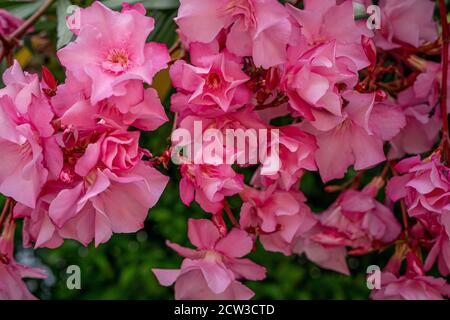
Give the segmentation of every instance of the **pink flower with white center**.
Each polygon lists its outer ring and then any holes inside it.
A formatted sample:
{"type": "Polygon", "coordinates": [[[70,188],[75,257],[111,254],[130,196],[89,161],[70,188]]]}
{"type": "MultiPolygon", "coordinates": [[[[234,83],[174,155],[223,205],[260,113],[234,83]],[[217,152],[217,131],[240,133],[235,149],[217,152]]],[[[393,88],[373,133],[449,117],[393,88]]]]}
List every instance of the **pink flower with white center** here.
{"type": "Polygon", "coordinates": [[[381,30],[376,30],[374,39],[377,46],[385,50],[389,50],[401,47],[403,45],[409,45],[417,48],[427,42],[432,42],[438,38],[437,25],[433,19],[435,4],[433,1],[425,0],[382,0],[378,3],[381,9],[381,30]]]}
{"type": "MultiPolygon", "coordinates": [[[[374,198],[378,190],[373,186],[369,185],[361,191],[349,190],[342,193],[333,205],[320,215],[320,220],[323,226],[337,232],[338,236],[338,242],[351,247],[358,253],[365,253],[377,246],[390,243],[397,239],[401,231],[401,227],[390,209],[383,205],[374,198]]],[[[311,238],[325,245],[336,243],[335,232],[326,232],[316,234],[311,238]]]]}
{"type": "Polygon", "coordinates": [[[322,131],[315,129],[312,124],[306,123],[301,126],[304,130],[315,135],[319,149],[316,153],[316,162],[323,181],[327,182],[333,179],[342,178],[350,165],[354,165],[355,170],[360,170],[372,167],[386,159],[383,148],[383,143],[396,136],[405,124],[405,116],[399,109],[375,103],[375,94],[362,94],[351,91],[344,93],[343,97],[347,103],[338,124],[330,127],[328,121],[324,119],[319,126],[324,128],[332,127],[322,131]]]}
{"type": "Polygon", "coordinates": [[[324,125],[336,125],[342,115],[342,102],[338,85],[344,86],[348,88],[353,88],[358,81],[356,65],[346,58],[340,57],[336,57],[336,41],[331,41],[308,50],[299,46],[295,47],[290,47],[288,51],[288,62],[286,65],[284,74],[281,81],[281,86],[289,98],[289,105],[293,109],[294,113],[300,115],[308,120],[319,129],[324,129],[324,125]]]}
{"type": "MultiPolygon", "coordinates": [[[[395,168],[400,175],[392,178],[389,182],[387,188],[387,193],[394,202],[404,198],[408,210],[408,214],[412,217],[419,217],[424,214],[431,213],[443,217],[450,216],[450,171],[448,167],[442,163],[438,153],[423,161],[417,156],[405,159],[398,163],[395,168]]],[[[450,232],[450,222],[448,229],[450,232]]]]}
{"type": "Polygon", "coordinates": [[[192,42],[211,43],[223,29],[229,29],[226,45],[230,52],[241,57],[252,56],[256,66],[267,68],[283,63],[286,59],[286,49],[291,33],[291,25],[285,8],[277,0],[212,0],[207,2],[200,0],[182,0],[177,17],[175,20],[184,36],[192,42]]]}
{"type": "Polygon", "coordinates": [[[289,4],[286,6],[294,23],[293,40],[292,42],[305,48],[311,48],[331,41],[335,41],[336,45],[335,53],[336,57],[342,57],[351,60],[356,66],[357,70],[363,69],[370,64],[362,45],[362,36],[371,36],[371,32],[367,28],[364,21],[355,21],[353,5],[353,1],[344,1],[340,4],[336,4],[336,0],[304,0],[304,9],[299,9],[289,4]]]}
{"type": "Polygon", "coordinates": [[[180,184],[180,195],[182,202],[186,205],[190,205],[194,198],[197,203],[206,211],[214,214],[223,209],[223,200],[228,196],[232,196],[240,192],[244,187],[244,176],[236,173],[230,165],[225,164],[216,166],[214,165],[201,164],[197,165],[193,164],[183,164],[180,169],[182,177],[180,184]]]}
{"type": "Polygon", "coordinates": [[[246,232],[239,229],[232,229],[226,236],[221,236],[219,229],[209,220],[203,219],[197,220],[189,219],[188,238],[197,249],[189,249],[167,241],[167,245],[185,258],[180,269],[152,269],[159,282],[165,286],[170,286],[175,283],[175,298],[188,300],[195,299],[223,299],[246,300],[251,298],[254,294],[251,290],[238,281],[242,279],[255,280],[261,280],[265,278],[266,270],[248,259],[242,259],[253,249],[253,240],[246,232]]]}
{"type": "Polygon", "coordinates": [[[260,191],[246,187],[240,194],[241,197],[244,202],[241,208],[240,217],[240,227],[257,235],[266,250],[276,252],[281,252],[286,255],[292,254],[291,245],[300,226],[308,223],[311,214],[310,210],[305,203],[306,199],[300,192],[277,190],[275,184],[266,190],[260,191]]]}
{"type": "Polygon", "coordinates": [[[15,261],[13,256],[14,252],[14,240],[15,222],[10,218],[6,223],[0,237],[0,300],[34,300],[37,298],[30,293],[26,285],[23,280],[23,278],[30,278],[43,279],[47,277],[45,271],[40,269],[28,267],[18,263],[15,261]]]}
{"type": "Polygon", "coordinates": [[[78,80],[89,84],[91,93],[90,99],[93,104],[112,96],[123,96],[127,94],[126,85],[130,80],[141,80],[150,85],[155,74],[166,67],[170,58],[166,45],[145,42],[154,27],[154,20],[138,10],[125,10],[121,12],[112,11],[99,2],[95,2],[93,5],[81,11],[80,29],[76,40],[57,52],[63,66],[78,80]]]}
{"type": "Polygon", "coordinates": [[[242,70],[240,59],[225,51],[220,53],[218,51],[218,43],[216,49],[214,45],[204,45],[197,43],[191,44],[191,61],[193,65],[188,64],[181,60],[177,61],[172,67],[170,71],[171,78],[175,87],[179,90],[181,95],[187,95],[187,101],[178,107],[176,102],[181,98],[174,96],[172,109],[176,111],[187,106],[193,111],[197,113],[214,113],[232,111],[248,103],[251,97],[251,93],[244,84],[250,79],[242,70]]]}

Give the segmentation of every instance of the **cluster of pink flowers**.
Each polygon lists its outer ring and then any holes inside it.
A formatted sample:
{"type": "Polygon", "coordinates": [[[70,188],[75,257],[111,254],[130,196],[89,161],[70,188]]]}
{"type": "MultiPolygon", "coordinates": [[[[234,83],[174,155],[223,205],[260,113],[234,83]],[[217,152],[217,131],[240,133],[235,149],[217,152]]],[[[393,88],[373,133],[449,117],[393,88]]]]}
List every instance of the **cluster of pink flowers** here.
{"type": "MultiPolygon", "coordinates": [[[[152,269],[157,279],[164,286],[174,285],[176,299],[250,299],[255,294],[241,281],[265,279],[266,269],[247,258],[259,242],[266,251],[302,255],[323,268],[350,275],[345,257],[395,249],[381,276],[381,286],[370,295],[375,299],[438,299],[450,297],[450,286],[445,279],[426,275],[435,266],[443,277],[450,275],[450,149],[444,125],[447,115],[439,108],[443,67],[427,57],[441,53],[437,22],[433,20],[434,2],[427,0],[380,0],[381,30],[369,30],[365,20],[355,20],[353,0],[304,0],[302,8],[272,0],[181,0],[176,21],[183,58],[173,62],[165,45],[145,41],[155,26],[142,5],[124,5],[121,12],[112,11],[98,2],[80,12],[77,21],[68,20],[76,39],[56,54],[66,70],[66,83],[58,85],[50,72],[44,68],[41,77],[23,72],[17,62],[3,74],[5,88],[0,90],[0,192],[15,201],[0,241],[0,278],[13,285],[0,289],[0,297],[31,297],[20,280],[26,276],[43,276],[38,272],[27,272],[12,260],[11,235],[15,219],[23,219],[24,246],[56,248],[66,239],[74,239],[85,245],[94,242],[96,246],[109,240],[113,233],[137,232],[165,188],[169,179],[153,167],[158,163],[168,164],[169,155],[177,157],[181,179],[179,184],[181,201],[189,207],[195,201],[205,213],[205,219],[188,220],[188,239],[197,249],[185,248],[168,241],[167,245],[185,259],[179,269],[152,269]],[[171,111],[176,114],[174,127],[190,133],[190,140],[180,143],[174,134],[164,156],[156,157],[139,146],[140,131],[153,131],[168,120],[155,89],[149,88],[156,73],[169,66],[172,83],[177,92],[171,96],[171,111]],[[328,192],[339,192],[334,202],[324,212],[313,212],[299,185],[307,172],[317,172],[323,183],[348,178],[325,187],[328,192]],[[222,162],[217,158],[204,162],[202,151],[216,146],[231,160],[262,151],[279,156],[279,167],[275,169],[263,158],[258,165],[222,162]],[[278,142],[271,139],[255,150],[249,140],[232,148],[222,139],[228,131],[277,131],[278,142]],[[231,197],[241,198],[242,207],[233,209],[227,200],[231,197]],[[246,180],[242,171],[252,167],[253,176],[246,180]],[[370,169],[371,180],[363,185],[363,174],[370,169]],[[359,173],[352,177],[350,167],[359,173]],[[188,158],[185,150],[194,151],[188,158]],[[438,143],[442,127],[442,144],[438,143]],[[199,133],[196,123],[202,123],[199,133]]],[[[367,7],[372,1],[358,1],[367,7]]]]}
{"type": "MultiPolygon", "coordinates": [[[[262,162],[248,185],[231,164],[205,164],[187,161],[181,163],[180,195],[186,206],[194,200],[207,212],[211,213],[210,235],[217,245],[198,244],[191,234],[194,224],[190,222],[190,240],[201,252],[184,251],[169,243],[170,247],[186,258],[180,270],[154,270],[159,281],[166,286],[175,283],[175,296],[184,299],[246,297],[233,281],[241,279],[258,280],[265,275],[252,278],[238,272],[226,262],[232,255],[216,246],[238,232],[261,244],[265,250],[286,254],[305,254],[307,258],[322,267],[346,274],[350,273],[346,260],[347,255],[361,255],[394,246],[404,248],[403,255],[395,254],[397,268],[389,264],[382,276],[382,288],[373,294],[373,298],[436,298],[449,295],[445,280],[424,276],[438,258],[442,276],[449,274],[448,253],[450,249],[444,211],[449,210],[450,198],[447,167],[435,156],[430,164],[424,164],[416,157],[413,169],[404,169],[410,162],[398,163],[398,172],[406,175],[396,177],[389,182],[389,199],[381,203],[377,196],[384,186],[391,165],[406,154],[419,154],[430,151],[438,140],[442,115],[436,107],[439,99],[441,66],[414,54],[438,39],[437,24],[433,20],[434,3],[430,1],[380,1],[381,30],[369,30],[365,20],[355,20],[352,1],[303,1],[303,9],[273,0],[216,0],[212,1],[182,0],[176,21],[180,38],[190,59],[176,61],[169,71],[177,93],[172,96],[171,110],[178,114],[176,125],[193,133],[193,123],[201,120],[204,132],[211,128],[224,132],[228,129],[278,129],[280,168],[273,172],[262,162]],[[328,187],[341,193],[333,204],[322,213],[314,214],[308,206],[306,197],[299,189],[299,183],[306,171],[318,171],[324,183],[344,177],[351,166],[362,173],[384,162],[386,170],[362,188],[357,177],[345,185],[328,187]],[[410,218],[416,218],[416,225],[402,226],[394,214],[394,203],[404,196],[410,218]],[[239,220],[235,218],[226,198],[237,195],[242,199],[239,220]],[[422,263],[416,254],[420,244],[431,250],[426,262],[422,263]],[[274,120],[287,116],[293,119],[291,125],[273,126],[274,120]],[[401,78],[391,83],[381,82],[382,77],[392,73],[401,78]],[[414,71],[413,75],[403,74],[403,58],[414,71]],[[399,273],[402,260],[408,260],[408,271],[404,276],[399,273]],[[385,62],[390,56],[397,61],[393,67],[386,67],[385,62]],[[221,269],[205,266],[212,262],[222,261],[221,269]],[[226,216],[234,227],[228,232],[226,216]],[[421,170],[418,177],[412,180],[412,175],[421,170]],[[428,170],[426,182],[422,170],[428,170]],[[216,280],[221,279],[220,291],[216,280]]],[[[229,148],[224,144],[224,153],[236,157],[243,151],[229,148]]],[[[247,241],[235,242],[244,254],[249,252],[247,241]]],[[[203,147],[207,149],[211,141],[202,141],[203,147]]],[[[203,219],[195,224],[207,224],[203,219]]],[[[269,152],[273,145],[266,145],[269,152]]]]}
{"type": "MultiPolygon", "coordinates": [[[[156,91],[145,86],[151,84],[155,74],[166,67],[171,58],[165,45],[145,41],[154,27],[154,20],[146,15],[143,5],[125,6],[121,12],[114,12],[98,2],[81,11],[81,20],[75,32],[77,39],[58,52],[58,56],[66,71],[66,83],[58,85],[48,69],[43,69],[42,77],[24,72],[17,62],[3,74],[5,88],[0,90],[0,145],[1,151],[0,192],[17,202],[12,214],[15,219],[23,218],[23,246],[55,248],[60,246],[65,239],[74,239],[85,245],[94,242],[96,246],[109,240],[113,233],[131,233],[143,228],[149,209],[155,206],[169,179],[153,167],[151,152],[139,146],[140,132],[131,128],[152,131],[168,120],[156,91]]],[[[25,298],[32,296],[23,292],[24,283],[12,283],[28,275],[36,275],[12,261],[12,221],[5,228],[0,249],[3,261],[0,265],[0,297],[25,298]]]]}

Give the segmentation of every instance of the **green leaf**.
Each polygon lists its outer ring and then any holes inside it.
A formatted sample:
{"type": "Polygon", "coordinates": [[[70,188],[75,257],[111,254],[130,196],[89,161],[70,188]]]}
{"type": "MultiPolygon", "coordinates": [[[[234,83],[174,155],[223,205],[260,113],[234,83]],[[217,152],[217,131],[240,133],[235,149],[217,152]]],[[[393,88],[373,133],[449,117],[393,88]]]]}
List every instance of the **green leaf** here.
{"type": "Polygon", "coordinates": [[[58,37],[57,45],[57,49],[59,49],[67,44],[72,40],[73,34],[69,29],[67,25],[66,18],[68,14],[68,8],[73,4],[68,0],[58,0],[57,5],[57,16],[58,20],[57,29],[57,39],[58,37]]]}
{"type": "Polygon", "coordinates": [[[353,2],[353,7],[355,20],[359,20],[364,19],[368,17],[368,15],[366,11],[366,7],[362,4],[357,2],[353,2]]]}
{"type": "Polygon", "coordinates": [[[122,5],[122,3],[126,2],[132,4],[134,4],[140,2],[144,5],[146,9],[161,10],[175,9],[179,7],[179,0],[146,0],[142,1],[136,0],[106,0],[101,2],[112,9],[120,9],[122,5]]]}
{"type": "Polygon", "coordinates": [[[15,16],[20,18],[25,19],[32,15],[42,4],[44,0],[40,0],[36,1],[18,4],[7,8],[9,12],[15,16]]]}

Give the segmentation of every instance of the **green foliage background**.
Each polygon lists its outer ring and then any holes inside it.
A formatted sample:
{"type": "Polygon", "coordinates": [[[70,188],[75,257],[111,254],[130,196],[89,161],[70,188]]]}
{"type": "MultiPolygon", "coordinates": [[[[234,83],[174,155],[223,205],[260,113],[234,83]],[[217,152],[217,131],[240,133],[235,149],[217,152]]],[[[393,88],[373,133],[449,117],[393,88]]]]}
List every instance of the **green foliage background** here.
{"type": "MultiPolygon", "coordinates": [[[[188,208],[180,202],[178,192],[178,175],[173,165],[167,173],[172,179],[157,206],[151,210],[145,225],[145,229],[136,234],[114,235],[110,241],[96,249],[93,245],[86,248],[74,241],[66,241],[63,246],[55,250],[41,249],[36,251],[20,249],[20,232],[17,232],[16,250],[18,260],[47,267],[51,277],[44,281],[28,281],[28,285],[40,299],[173,299],[173,289],[160,286],[151,272],[150,268],[178,268],[182,259],[165,245],[165,239],[188,246],[186,225],[189,217],[207,217],[196,204],[188,208]],[[82,290],[68,290],[66,284],[66,268],[71,265],[80,265],[82,273],[82,290]]],[[[256,262],[266,267],[268,271],[267,280],[260,282],[245,282],[256,294],[255,299],[366,299],[370,293],[365,284],[365,271],[368,265],[375,264],[384,265],[389,256],[369,255],[362,258],[350,258],[348,262],[352,273],[351,277],[320,269],[302,257],[296,256],[286,257],[281,254],[269,253],[260,248],[250,256],[256,262]]],[[[41,66],[45,65],[51,69],[60,82],[64,82],[64,72],[56,57],[56,48],[70,40],[71,36],[64,27],[66,7],[71,4],[83,6],[89,5],[92,1],[80,1],[57,0],[55,6],[36,24],[33,32],[24,39],[25,52],[19,50],[16,56],[28,71],[40,72],[41,66]]],[[[170,47],[176,39],[175,26],[172,19],[176,16],[178,0],[151,0],[143,1],[156,21],[155,29],[150,40],[167,43],[170,47]]],[[[316,174],[311,173],[306,175],[302,182],[302,188],[309,200],[311,207],[318,212],[326,208],[335,199],[335,195],[325,194],[320,180],[316,174]]],[[[166,147],[171,126],[170,122],[155,132],[143,134],[142,144],[147,147],[155,154],[161,153],[166,147]]],[[[17,15],[25,18],[35,11],[42,1],[0,1],[0,8],[5,8],[17,15]]],[[[122,1],[111,0],[102,2],[114,8],[119,8],[122,1]]],[[[381,169],[375,168],[364,178],[368,180],[381,169]]],[[[233,211],[239,212],[239,201],[232,201],[233,211]]],[[[168,114],[170,94],[163,98],[168,114]]],[[[168,81],[162,76],[160,81],[168,81]]],[[[349,176],[356,174],[350,170],[349,176]]],[[[1,70],[6,69],[3,63],[1,70]]]]}

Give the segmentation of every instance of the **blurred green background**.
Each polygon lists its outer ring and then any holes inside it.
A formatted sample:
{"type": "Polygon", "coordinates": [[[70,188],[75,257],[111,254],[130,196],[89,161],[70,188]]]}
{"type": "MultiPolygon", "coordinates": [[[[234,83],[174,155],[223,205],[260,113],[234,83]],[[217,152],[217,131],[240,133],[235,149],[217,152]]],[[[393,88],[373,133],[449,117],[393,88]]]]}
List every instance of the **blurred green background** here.
{"type": "MultiPolygon", "coordinates": [[[[166,239],[187,246],[187,218],[209,217],[195,204],[190,207],[184,206],[179,199],[178,190],[179,177],[175,167],[171,166],[167,172],[172,178],[157,206],[151,210],[144,229],[136,234],[114,235],[111,240],[97,248],[92,245],[87,248],[74,241],[66,241],[63,246],[55,250],[41,249],[36,251],[21,249],[20,232],[16,234],[16,258],[22,262],[46,268],[50,277],[44,281],[31,280],[27,282],[31,290],[41,299],[173,299],[173,289],[160,286],[151,272],[150,268],[178,268],[183,259],[164,245],[166,239]],[[66,268],[71,265],[80,265],[83,285],[81,290],[68,290],[66,284],[66,268]]],[[[264,282],[245,282],[256,294],[255,299],[367,299],[369,294],[365,280],[365,269],[372,264],[384,265],[391,252],[381,255],[370,255],[360,258],[349,258],[348,262],[353,275],[349,277],[321,269],[299,256],[286,257],[281,254],[269,253],[260,248],[249,257],[267,268],[269,274],[264,282]]],[[[42,65],[46,65],[55,75],[61,84],[64,80],[64,72],[55,55],[58,47],[70,41],[71,37],[65,26],[65,15],[69,5],[87,6],[93,1],[79,1],[57,0],[55,5],[36,24],[33,32],[26,36],[22,47],[17,50],[15,56],[28,71],[39,73],[42,65]]],[[[142,1],[156,21],[156,27],[149,40],[166,43],[170,47],[176,39],[176,27],[173,21],[177,11],[178,0],[150,0],[142,1]]],[[[332,203],[336,195],[324,193],[322,184],[317,174],[309,173],[303,178],[302,187],[314,211],[319,212],[332,203]]],[[[143,134],[142,145],[148,148],[155,154],[160,154],[167,146],[171,125],[167,123],[157,131],[143,134]]],[[[33,13],[42,1],[1,1],[0,6],[25,19],[33,13]]],[[[158,75],[154,85],[158,90],[169,115],[170,83],[167,71],[158,75]]],[[[122,1],[111,0],[102,2],[115,9],[120,8],[122,1]]],[[[239,212],[239,201],[232,198],[232,208],[235,213],[239,212]]],[[[376,167],[365,176],[366,181],[382,169],[376,167]]],[[[245,171],[246,177],[250,176],[251,172],[245,171]]],[[[3,61],[1,72],[6,67],[3,61]]],[[[356,174],[350,170],[349,176],[356,174]]]]}

